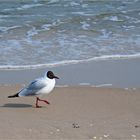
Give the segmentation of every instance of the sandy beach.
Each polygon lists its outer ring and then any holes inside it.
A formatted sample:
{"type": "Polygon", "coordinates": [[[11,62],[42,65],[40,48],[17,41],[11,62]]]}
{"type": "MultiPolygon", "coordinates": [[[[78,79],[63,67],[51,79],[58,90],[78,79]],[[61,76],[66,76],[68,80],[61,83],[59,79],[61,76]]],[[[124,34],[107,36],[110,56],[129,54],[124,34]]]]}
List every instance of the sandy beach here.
{"type": "Polygon", "coordinates": [[[85,86],[73,87],[56,87],[54,91],[47,96],[43,96],[52,104],[47,105],[41,102],[42,108],[35,108],[35,97],[24,97],[9,99],[6,97],[18,91],[22,86],[20,85],[16,85],[14,86],[0,86],[0,105],[1,111],[0,120],[1,124],[0,131],[0,139],[51,139],[71,139],[75,140],[80,139],[94,140],[95,139],[100,140],[104,139],[113,140],[136,140],[140,139],[140,108],[139,110],[140,102],[140,89],[125,89],[101,87],[89,87],[85,86]]]}
{"type": "MultiPolygon", "coordinates": [[[[140,140],[140,49],[140,0],[77,0],[0,0],[0,140],[140,140]],[[15,93],[32,82],[31,86],[30,95],[35,93],[36,89],[41,89],[41,93],[48,93],[55,85],[55,89],[50,94],[40,98],[49,100],[40,104],[42,108],[36,108],[35,104],[36,98],[32,97],[11,98],[19,95],[15,93]],[[49,79],[42,78],[39,82],[33,80],[46,75],[49,79]],[[52,71],[51,74],[46,74],[48,71],[52,71]],[[54,80],[56,77],[56,85],[54,80]]],[[[26,90],[22,90],[20,96],[24,95],[26,90]]]]}

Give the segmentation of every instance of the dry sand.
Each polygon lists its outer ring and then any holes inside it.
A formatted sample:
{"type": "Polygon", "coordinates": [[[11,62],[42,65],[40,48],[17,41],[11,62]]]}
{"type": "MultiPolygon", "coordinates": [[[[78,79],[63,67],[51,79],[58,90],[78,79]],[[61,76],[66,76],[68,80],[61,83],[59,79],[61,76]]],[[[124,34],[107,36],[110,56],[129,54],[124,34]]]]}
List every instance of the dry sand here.
{"type": "Polygon", "coordinates": [[[62,88],[58,87],[49,95],[45,97],[49,100],[51,104],[47,105],[41,102],[42,108],[35,108],[34,104],[36,99],[33,97],[24,97],[12,99],[8,99],[7,96],[12,94],[18,91],[22,87],[18,85],[16,86],[1,86],[0,89],[0,139],[30,139],[55,139],[59,140],[65,139],[82,140],[80,139],[88,140],[95,139],[100,140],[104,139],[115,140],[136,140],[140,139],[140,89],[124,89],[91,87],[68,87],[62,88]]]}

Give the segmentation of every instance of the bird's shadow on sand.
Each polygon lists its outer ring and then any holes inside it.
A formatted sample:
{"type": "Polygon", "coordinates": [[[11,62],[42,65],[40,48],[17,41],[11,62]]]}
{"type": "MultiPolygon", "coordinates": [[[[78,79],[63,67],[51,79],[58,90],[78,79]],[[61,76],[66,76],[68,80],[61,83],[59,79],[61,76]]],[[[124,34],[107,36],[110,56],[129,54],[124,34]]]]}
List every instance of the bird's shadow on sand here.
{"type": "Polygon", "coordinates": [[[4,105],[0,107],[13,108],[25,108],[32,107],[32,105],[27,104],[13,103],[6,103],[8,104],[4,104],[4,105]]]}

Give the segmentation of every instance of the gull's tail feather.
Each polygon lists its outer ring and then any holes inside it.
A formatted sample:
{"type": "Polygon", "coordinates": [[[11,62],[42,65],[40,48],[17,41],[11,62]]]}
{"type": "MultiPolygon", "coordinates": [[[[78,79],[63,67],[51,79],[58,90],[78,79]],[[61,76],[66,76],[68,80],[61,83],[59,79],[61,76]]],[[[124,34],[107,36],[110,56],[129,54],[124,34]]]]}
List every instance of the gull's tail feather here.
{"type": "Polygon", "coordinates": [[[8,96],[8,98],[10,98],[19,97],[19,93],[16,93],[16,94],[8,96]]]}

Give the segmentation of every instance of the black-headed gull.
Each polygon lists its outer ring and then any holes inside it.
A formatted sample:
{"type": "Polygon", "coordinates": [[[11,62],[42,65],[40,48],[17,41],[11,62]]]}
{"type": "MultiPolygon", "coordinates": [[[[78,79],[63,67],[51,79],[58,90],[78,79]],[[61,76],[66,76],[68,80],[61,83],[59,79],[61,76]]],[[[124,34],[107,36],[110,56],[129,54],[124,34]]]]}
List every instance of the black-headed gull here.
{"type": "Polygon", "coordinates": [[[36,96],[36,108],[37,108],[41,107],[38,105],[38,101],[42,101],[46,103],[46,104],[50,104],[47,100],[43,100],[38,97],[44,94],[48,94],[54,89],[55,85],[55,79],[60,79],[57,76],[56,77],[52,71],[47,71],[49,72],[45,73],[45,76],[40,78],[36,79],[32,82],[26,87],[22,89],[17,93],[13,95],[7,97],[10,98],[18,97],[29,96],[36,96]]]}

